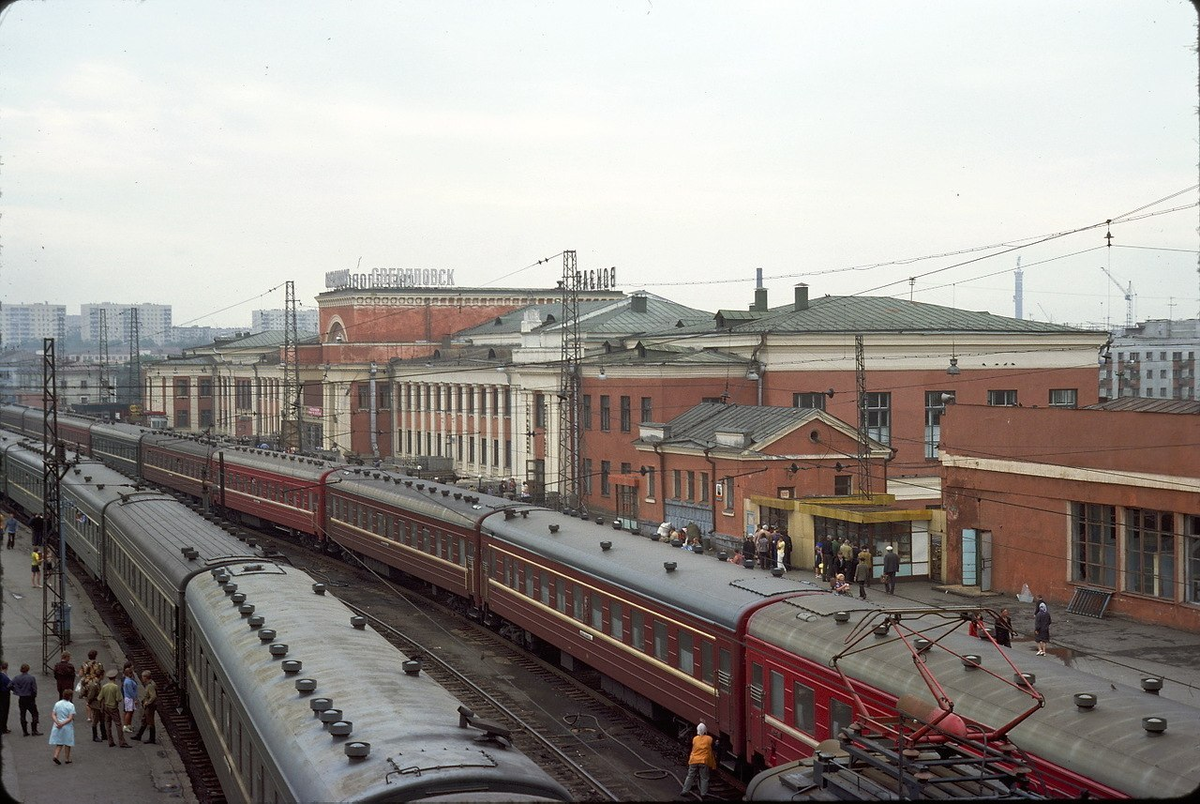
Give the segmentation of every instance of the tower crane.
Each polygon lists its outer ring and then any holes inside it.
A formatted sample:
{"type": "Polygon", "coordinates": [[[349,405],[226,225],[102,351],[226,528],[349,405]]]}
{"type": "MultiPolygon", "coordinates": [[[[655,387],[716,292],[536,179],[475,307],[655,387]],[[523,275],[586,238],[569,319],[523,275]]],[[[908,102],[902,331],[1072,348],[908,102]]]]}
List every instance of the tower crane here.
{"type": "Polygon", "coordinates": [[[1125,324],[1126,328],[1131,328],[1134,324],[1133,319],[1134,305],[1133,301],[1134,295],[1132,282],[1129,283],[1127,288],[1123,288],[1120,283],[1116,278],[1105,266],[1101,266],[1101,270],[1108,276],[1113,283],[1123,293],[1126,303],[1126,311],[1125,324]]]}

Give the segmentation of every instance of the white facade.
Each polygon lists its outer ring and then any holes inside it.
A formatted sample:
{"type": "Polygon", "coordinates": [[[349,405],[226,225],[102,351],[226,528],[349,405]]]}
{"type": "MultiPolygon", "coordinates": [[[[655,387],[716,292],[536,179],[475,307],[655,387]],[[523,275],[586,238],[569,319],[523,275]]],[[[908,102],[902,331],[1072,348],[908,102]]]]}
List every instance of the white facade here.
{"type": "Polygon", "coordinates": [[[1197,371],[1200,354],[1200,319],[1177,321],[1155,321],[1145,322],[1113,339],[1111,347],[1112,360],[1100,368],[1100,396],[1109,398],[1132,397],[1163,399],[1194,400],[1200,398],[1200,380],[1197,371]]]}
{"type": "Polygon", "coordinates": [[[151,343],[161,345],[172,338],[172,306],[160,304],[125,304],[104,302],[81,305],[81,319],[80,324],[81,338],[86,342],[99,342],[101,337],[100,326],[100,310],[106,310],[107,338],[110,343],[130,341],[131,317],[128,310],[135,307],[138,312],[138,331],[140,344],[151,343]]]}
{"type": "MultiPolygon", "coordinates": [[[[285,310],[281,309],[252,310],[251,331],[256,333],[277,330],[281,331],[286,328],[285,315],[285,310]]],[[[297,332],[302,333],[315,333],[319,331],[319,310],[314,309],[297,310],[297,332]]]]}
{"type": "Polygon", "coordinates": [[[45,303],[23,304],[6,304],[0,305],[0,336],[4,348],[14,348],[22,344],[29,345],[44,338],[65,339],[66,313],[66,306],[45,303]]]}

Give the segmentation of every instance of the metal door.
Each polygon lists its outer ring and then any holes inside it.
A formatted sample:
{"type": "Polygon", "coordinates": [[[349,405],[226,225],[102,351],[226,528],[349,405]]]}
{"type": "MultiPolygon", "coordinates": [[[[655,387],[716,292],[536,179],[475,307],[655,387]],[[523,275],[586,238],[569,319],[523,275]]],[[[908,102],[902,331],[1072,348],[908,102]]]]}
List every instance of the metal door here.
{"type": "Polygon", "coordinates": [[[984,592],[992,591],[992,531],[979,531],[978,535],[979,541],[979,568],[980,590],[984,592]]]}

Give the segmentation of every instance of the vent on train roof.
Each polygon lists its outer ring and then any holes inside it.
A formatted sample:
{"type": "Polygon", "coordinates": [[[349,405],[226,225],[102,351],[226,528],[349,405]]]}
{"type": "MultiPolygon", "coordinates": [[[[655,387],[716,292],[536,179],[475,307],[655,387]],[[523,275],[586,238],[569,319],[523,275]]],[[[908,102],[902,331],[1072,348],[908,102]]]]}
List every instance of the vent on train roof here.
{"type": "Polygon", "coordinates": [[[1167,718],[1157,717],[1146,717],[1142,719],[1143,729],[1151,735],[1155,735],[1160,734],[1166,731],[1168,723],[1167,718]]]}
{"type": "Polygon", "coordinates": [[[253,614],[255,610],[255,605],[253,604],[243,602],[239,604],[239,612],[242,617],[247,617],[247,618],[253,614]]]}
{"type": "Polygon", "coordinates": [[[255,614],[248,617],[248,625],[251,630],[262,627],[265,623],[265,619],[263,615],[255,614]]]}
{"type": "Polygon", "coordinates": [[[1097,696],[1090,693],[1078,693],[1073,696],[1074,703],[1079,708],[1085,710],[1089,710],[1095,707],[1097,702],[1097,696]]]}
{"type": "Polygon", "coordinates": [[[323,583],[313,583],[312,588],[313,592],[318,595],[324,595],[326,590],[326,585],[323,583]]]}
{"type": "Polygon", "coordinates": [[[350,621],[352,626],[356,629],[364,630],[367,622],[366,617],[359,615],[354,615],[350,621]]]}
{"type": "Polygon", "coordinates": [[[415,676],[419,676],[423,663],[420,658],[413,658],[402,663],[402,669],[406,675],[415,676]]]}
{"type": "Polygon", "coordinates": [[[320,712],[319,719],[327,728],[332,724],[341,720],[342,720],[343,710],[339,709],[331,708],[320,712]]]}
{"type": "Polygon", "coordinates": [[[290,659],[282,662],[282,669],[285,674],[294,674],[299,672],[302,668],[302,662],[299,660],[290,659]]]}
{"type": "Polygon", "coordinates": [[[677,567],[677,563],[668,561],[663,564],[664,568],[666,572],[670,573],[675,571],[677,567]]]}
{"type": "Polygon", "coordinates": [[[309,678],[296,679],[295,688],[302,694],[310,693],[316,690],[316,680],[309,678]]]}
{"type": "Polygon", "coordinates": [[[269,647],[270,655],[277,657],[281,657],[287,654],[288,650],[288,645],[285,643],[272,643],[269,647]]]}
{"type": "Polygon", "coordinates": [[[345,755],[352,761],[364,759],[370,754],[371,748],[371,744],[367,742],[356,741],[347,743],[344,748],[345,755]]]}
{"type": "Polygon", "coordinates": [[[276,630],[264,628],[259,631],[258,635],[260,640],[265,643],[269,643],[274,641],[277,635],[276,630]]]}
{"type": "Polygon", "coordinates": [[[600,544],[602,551],[608,551],[612,546],[612,541],[601,541],[600,544]]]}
{"type": "Polygon", "coordinates": [[[351,721],[339,720],[329,726],[329,731],[332,736],[337,737],[347,737],[353,732],[353,724],[351,721]]]}

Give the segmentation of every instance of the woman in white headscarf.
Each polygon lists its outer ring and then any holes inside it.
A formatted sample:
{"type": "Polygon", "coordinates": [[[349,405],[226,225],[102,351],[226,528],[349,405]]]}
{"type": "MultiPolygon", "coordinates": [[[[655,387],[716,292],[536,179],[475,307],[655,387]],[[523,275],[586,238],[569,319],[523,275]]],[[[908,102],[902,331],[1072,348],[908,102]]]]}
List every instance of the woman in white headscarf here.
{"type": "Polygon", "coordinates": [[[693,737],[691,754],[688,761],[689,765],[683,788],[680,795],[686,795],[690,790],[697,776],[699,777],[699,788],[701,797],[707,796],[710,770],[716,767],[716,759],[713,746],[713,738],[707,734],[707,729],[705,723],[699,723],[696,729],[697,734],[693,737]]]}

